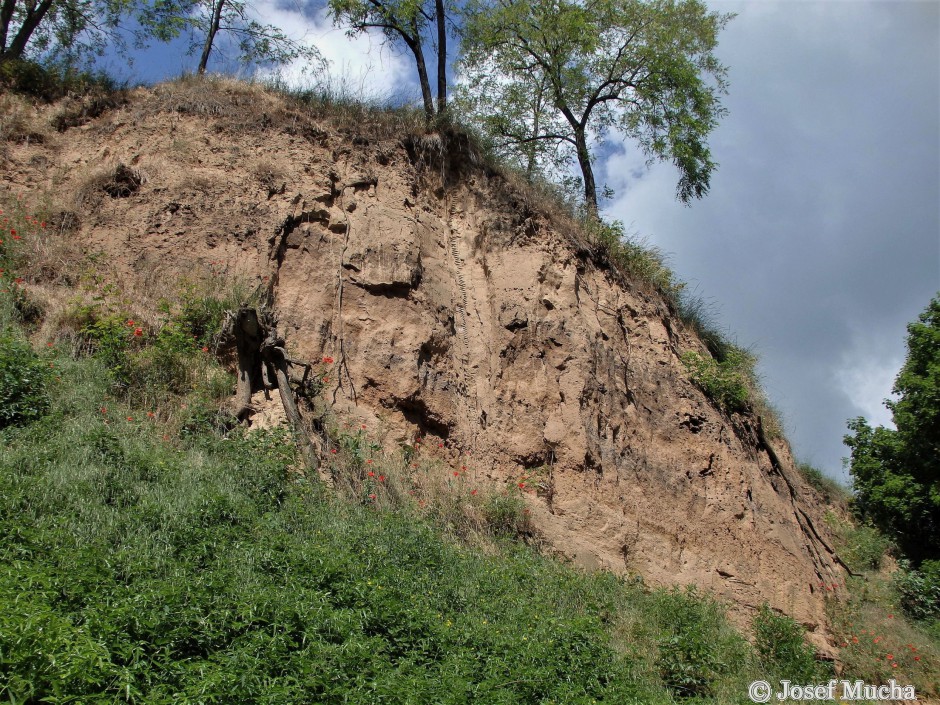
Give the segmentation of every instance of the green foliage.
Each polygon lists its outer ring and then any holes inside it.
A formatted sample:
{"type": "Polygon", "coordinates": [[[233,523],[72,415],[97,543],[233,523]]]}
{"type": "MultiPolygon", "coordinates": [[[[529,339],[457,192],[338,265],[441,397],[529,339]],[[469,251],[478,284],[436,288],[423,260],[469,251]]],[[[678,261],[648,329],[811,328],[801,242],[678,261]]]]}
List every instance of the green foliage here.
{"type": "Polygon", "coordinates": [[[850,467],[855,495],[855,507],[861,519],[872,522],[895,540],[904,553],[916,563],[940,558],[940,298],[934,298],[917,322],[908,325],[907,358],[895,382],[894,391],[900,397],[895,401],[887,401],[886,405],[892,412],[897,431],[880,426],[874,429],[861,417],[851,420],[848,425],[850,432],[844,440],[851,450],[850,467]]]}
{"type": "Polygon", "coordinates": [[[725,628],[724,611],[713,599],[700,595],[692,588],[683,591],[676,589],[656,595],[657,620],[665,629],[658,642],[657,666],[664,685],[680,697],[707,697],[715,695],[715,685],[733,671],[737,664],[747,658],[746,642],[740,636],[725,628]]]}
{"type": "Polygon", "coordinates": [[[752,626],[754,633],[756,651],[764,667],[779,680],[785,679],[799,684],[825,682],[830,676],[816,659],[813,648],[805,641],[804,630],[798,623],[788,616],[776,613],[765,604],[761,606],[752,626]]]}
{"type": "Polygon", "coordinates": [[[940,620],[940,561],[930,560],[922,563],[918,569],[911,568],[909,561],[900,561],[899,569],[894,575],[894,585],[900,597],[900,603],[903,609],[912,617],[919,620],[940,620]]]}
{"type": "Polygon", "coordinates": [[[127,353],[134,344],[136,338],[143,337],[143,329],[125,315],[118,313],[102,314],[98,306],[80,306],[76,315],[84,315],[89,319],[79,331],[93,354],[100,359],[112,373],[117,384],[126,384],[130,366],[127,353]]]}
{"type": "Polygon", "coordinates": [[[57,400],[72,412],[32,433],[15,433],[0,451],[0,698],[13,701],[65,699],[100,702],[128,699],[144,703],[248,702],[317,703],[430,702],[454,703],[634,701],[638,687],[624,676],[628,664],[611,648],[603,621],[612,609],[610,580],[581,575],[523,549],[498,555],[478,555],[445,541],[416,517],[331,502],[286,479],[296,455],[285,431],[232,433],[226,441],[207,433],[191,445],[162,442],[147,426],[121,420],[132,409],[110,411],[107,418],[88,400],[100,399],[105,387],[82,370],[95,360],[82,360],[67,369],[67,397],[57,400]]]}
{"type": "Polygon", "coordinates": [[[855,571],[880,569],[885,555],[891,547],[891,543],[877,528],[863,524],[850,528],[845,534],[846,545],[841,556],[855,571]]]}
{"type": "Polygon", "coordinates": [[[137,8],[136,18],[147,34],[161,41],[170,41],[184,35],[189,38],[188,54],[201,53],[199,73],[205,73],[209,56],[216,43],[218,34],[223,33],[238,50],[240,60],[246,64],[281,65],[299,58],[308,61],[307,69],[321,70],[325,63],[318,50],[310,44],[293,39],[278,26],[261,21],[252,4],[244,0],[164,0],[160,2],[142,4],[137,8]]]}
{"type": "Polygon", "coordinates": [[[482,504],[483,521],[488,532],[497,537],[504,537],[515,538],[526,535],[533,531],[524,500],[519,492],[507,492],[505,493],[492,493],[485,497],[482,504]]]}
{"type": "Polygon", "coordinates": [[[49,375],[49,368],[27,343],[23,342],[10,331],[2,331],[0,335],[0,429],[13,424],[27,423],[36,420],[44,414],[48,406],[48,396],[46,391],[49,375]]]}
{"type": "Polygon", "coordinates": [[[839,519],[834,513],[830,512],[826,515],[827,524],[833,529],[839,545],[839,555],[850,566],[853,571],[858,572],[881,569],[884,557],[892,549],[892,542],[878,529],[868,524],[849,521],[839,519]]]}
{"type": "Polygon", "coordinates": [[[687,351],[681,357],[692,382],[701,388],[720,408],[729,413],[746,411],[751,403],[755,357],[748,352],[735,346],[730,346],[723,361],[719,361],[710,357],[705,357],[694,351],[687,351]]]}
{"type": "Polygon", "coordinates": [[[581,169],[587,211],[597,213],[597,192],[592,168],[590,134],[602,139],[612,131],[634,139],[650,160],[671,160],[681,172],[676,195],[684,202],[706,194],[714,164],[705,140],[724,112],[719,99],[726,86],[726,70],[713,53],[719,33],[732,16],[709,12],[699,0],[669,0],[583,3],[553,0],[515,0],[508,2],[478,1],[467,6],[461,72],[467,78],[462,99],[465,110],[505,155],[516,159],[530,175],[537,164],[550,173],[564,173],[576,161],[581,169]]]}
{"type": "Polygon", "coordinates": [[[0,61],[0,87],[13,92],[29,95],[50,102],[67,96],[82,97],[92,94],[109,94],[118,90],[118,86],[113,79],[103,73],[80,70],[72,66],[49,63],[45,64],[26,59],[11,59],[0,61]]]}
{"type": "MultiPolygon", "coordinates": [[[[133,0],[49,0],[43,3],[30,0],[7,0],[0,15],[0,63],[41,57],[47,61],[52,59],[67,67],[91,55],[102,54],[108,45],[122,49],[125,45],[123,38],[117,30],[121,17],[133,5],[133,0]]],[[[28,65],[22,64],[12,70],[21,76],[28,72],[42,78],[46,74],[41,71],[33,71],[28,65]]]]}

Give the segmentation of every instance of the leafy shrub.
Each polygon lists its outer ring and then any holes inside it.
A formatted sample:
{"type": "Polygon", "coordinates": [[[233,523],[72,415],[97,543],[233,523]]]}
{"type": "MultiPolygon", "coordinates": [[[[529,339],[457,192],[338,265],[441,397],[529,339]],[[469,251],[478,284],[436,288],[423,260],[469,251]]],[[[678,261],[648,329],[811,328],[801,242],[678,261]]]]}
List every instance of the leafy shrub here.
{"type": "Polygon", "coordinates": [[[842,559],[856,571],[867,570],[876,570],[881,567],[884,556],[891,546],[890,540],[876,528],[869,525],[862,524],[857,526],[849,526],[844,533],[845,547],[842,552],[842,559]]]}
{"type": "Polygon", "coordinates": [[[786,679],[796,683],[811,683],[818,682],[823,678],[822,667],[816,660],[813,649],[805,641],[803,628],[791,618],[785,615],[777,614],[765,604],[760,609],[753,622],[753,628],[755,639],[755,647],[763,665],[779,679],[786,679]]]}
{"type": "Polygon", "coordinates": [[[8,59],[0,62],[0,86],[12,92],[23,93],[51,102],[68,95],[111,94],[117,90],[116,82],[103,73],[93,73],[76,69],[69,66],[44,65],[34,61],[18,59],[8,59]]]}
{"type": "Polygon", "coordinates": [[[723,609],[710,598],[698,594],[692,587],[682,591],[677,588],[659,595],[659,622],[666,627],[666,632],[659,638],[657,663],[663,684],[677,695],[682,697],[699,696],[706,697],[714,695],[715,684],[733,669],[736,659],[745,659],[746,645],[741,637],[727,632],[723,609]]]}
{"type": "Polygon", "coordinates": [[[719,361],[709,357],[705,357],[694,351],[689,351],[683,354],[681,359],[691,380],[695,384],[725,412],[739,412],[747,410],[751,400],[753,381],[754,356],[741,348],[730,346],[723,361],[719,361]]]}
{"type": "Polygon", "coordinates": [[[482,505],[482,511],[485,530],[494,536],[514,538],[530,534],[533,529],[524,500],[519,492],[508,492],[504,493],[491,493],[485,499],[482,505]]]}
{"type": "Polygon", "coordinates": [[[9,332],[2,332],[0,336],[0,428],[15,424],[27,423],[41,417],[46,411],[49,403],[46,389],[49,369],[27,344],[22,342],[9,332]]]}
{"type": "Polygon", "coordinates": [[[940,620],[940,561],[924,561],[918,569],[913,569],[908,561],[901,561],[899,569],[894,575],[894,585],[899,595],[902,608],[914,619],[925,620],[940,620]]]}

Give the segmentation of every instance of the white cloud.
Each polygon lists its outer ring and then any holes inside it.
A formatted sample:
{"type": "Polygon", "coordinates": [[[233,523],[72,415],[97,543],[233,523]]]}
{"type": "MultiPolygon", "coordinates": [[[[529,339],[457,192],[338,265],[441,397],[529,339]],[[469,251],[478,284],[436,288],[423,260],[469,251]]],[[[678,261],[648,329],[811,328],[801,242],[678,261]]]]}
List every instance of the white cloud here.
{"type": "Polygon", "coordinates": [[[872,426],[882,425],[894,429],[891,413],[884,405],[885,400],[890,398],[897,399],[891,392],[896,377],[903,363],[902,359],[891,356],[877,355],[868,344],[857,341],[851,351],[843,356],[842,365],[836,373],[836,382],[854,406],[861,410],[862,414],[872,426]]]}
{"type": "Polygon", "coordinates": [[[382,34],[373,30],[348,38],[345,29],[335,26],[325,6],[311,15],[303,12],[300,6],[286,8],[275,0],[263,0],[256,5],[257,12],[265,21],[280,28],[293,39],[314,46],[329,63],[327,76],[311,76],[306,61],[296,61],[288,65],[264,73],[269,76],[275,75],[290,85],[299,88],[325,84],[334,91],[352,98],[378,102],[409,102],[417,96],[414,68],[407,56],[388,46],[382,34]]]}

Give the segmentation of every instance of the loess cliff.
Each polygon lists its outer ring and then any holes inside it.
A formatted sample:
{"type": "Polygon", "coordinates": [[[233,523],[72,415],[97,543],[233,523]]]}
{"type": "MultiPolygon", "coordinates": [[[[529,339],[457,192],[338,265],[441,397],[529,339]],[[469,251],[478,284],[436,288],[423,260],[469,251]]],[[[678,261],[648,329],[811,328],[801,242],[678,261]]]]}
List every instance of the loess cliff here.
{"type": "MultiPolygon", "coordinates": [[[[276,311],[290,351],[299,359],[335,359],[326,395],[336,410],[369,425],[388,449],[424,437],[426,448],[477,480],[537,487],[526,498],[535,523],[552,549],[584,566],[641,574],[651,584],[697,585],[730,601],[742,619],[765,601],[808,626],[819,648],[826,651],[825,586],[843,581],[817,498],[797,472],[784,439],[766,439],[757,416],[724,414],[691,382],[679,357],[688,350],[709,353],[651,286],[627,279],[594,254],[574,225],[513,180],[481,164],[468,140],[456,134],[427,132],[366,111],[303,108],[276,94],[246,84],[186,81],[133,91],[107,105],[78,101],[33,109],[34,138],[7,143],[0,189],[58,213],[59,258],[91,257],[112,274],[143,310],[183,279],[214,272],[264,290],[276,311]]],[[[52,296],[56,283],[37,270],[29,285],[52,296]]]]}

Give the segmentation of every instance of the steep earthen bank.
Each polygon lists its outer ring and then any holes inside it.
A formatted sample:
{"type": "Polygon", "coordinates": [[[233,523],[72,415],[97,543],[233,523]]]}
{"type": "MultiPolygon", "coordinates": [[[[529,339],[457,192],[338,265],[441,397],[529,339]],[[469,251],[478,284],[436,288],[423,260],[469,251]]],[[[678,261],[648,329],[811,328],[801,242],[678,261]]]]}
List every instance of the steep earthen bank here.
{"type": "Polygon", "coordinates": [[[726,417],[689,381],[679,355],[704,347],[651,288],[627,281],[593,257],[564,223],[558,223],[503,177],[474,164],[473,152],[455,135],[410,135],[382,121],[313,117],[272,94],[239,84],[189,82],[136,91],[124,103],[55,135],[9,147],[2,187],[32,202],[45,202],[73,224],[60,235],[111,269],[144,307],[184,278],[215,271],[269,292],[290,348],[299,358],[336,360],[327,393],[337,410],[364,420],[388,448],[423,437],[439,441],[425,444],[477,480],[515,484],[526,478],[531,513],[554,549],[584,565],[640,573],[650,583],[700,586],[734,602],[742,616],[765,601],[809,626],[819,647],[825,648],[824,586],[843,582],[815,496],[803,483],[783,440],[767,440],[753,416],[726,417]],[[108,190],[116,174],[128,183],[108,190]]]}

